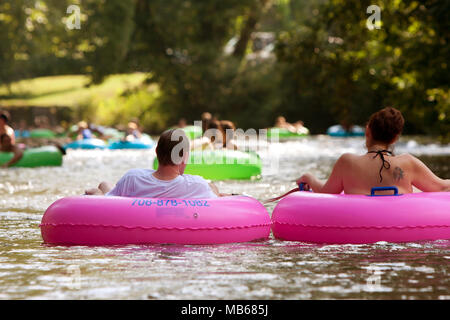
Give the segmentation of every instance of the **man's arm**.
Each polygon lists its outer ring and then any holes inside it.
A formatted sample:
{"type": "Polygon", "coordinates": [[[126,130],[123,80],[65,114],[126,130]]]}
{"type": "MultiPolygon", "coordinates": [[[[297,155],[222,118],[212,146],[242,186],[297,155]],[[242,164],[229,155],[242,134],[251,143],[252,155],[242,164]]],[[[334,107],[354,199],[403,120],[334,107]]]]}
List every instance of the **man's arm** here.
{"type": "Polygon", "coordinates": [[[230,194],[220,193],[217,187],[214,183],[209,183],[209,185],[213,192],[219,197],[231,196],[233,194],[230,194]]]}
{"type": "Polygon", "coordinates": [[[9,161],[2,165],[3,168],[7,168],[12,166],[18,162],[23,156],[23,151],[17,147],[14,147],[14,151],[13,159],[12,157],[9,161]]]}
{"type": "Polygon", "coordinates": [[[104,195],[113,189],[113,185],[112,187],[108,182],[101,182],[97,188],[94,188],[85,190],[85,195],[104,195]]]}

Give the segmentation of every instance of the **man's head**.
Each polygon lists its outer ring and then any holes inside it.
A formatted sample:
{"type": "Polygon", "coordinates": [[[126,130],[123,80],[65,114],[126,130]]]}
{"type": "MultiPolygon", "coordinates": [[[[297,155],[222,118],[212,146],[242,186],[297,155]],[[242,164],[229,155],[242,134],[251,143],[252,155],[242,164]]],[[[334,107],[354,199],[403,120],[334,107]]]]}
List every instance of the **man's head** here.
{"type": "Polygon", "coordinates": [[[204,120],[211,120],[212,118],[212,117],[211,113],[207,112],[203,112],[201,116],[201,119],[204,120]]]}
{"type": "Polygon", "coordinates": [[[156,149],[156,153],[159,165],[160,166],[178,166],[179,168],[180,174],[183,174],[185,168],[188,161],[189,153],[189,140],[185,134],[184,130],[178,129],[170,129],[162,133],[158,141],[156,149]]]}
{"type": "Polygon", "coordinates": [[[134,122],[130,121],[127,125],[128,130],[132,130],[130,131],[136,130],[138,129],[138,125],[134,122]]]}
{"type": "Polygon", "coordinates": [[[3,126],[8,124],[9,120],[9,114],[5,111],[0,111],[0,125],[3,126]]]}
{"type": "Polygon", "coordinates": [[[276,124],[278,125],[282,125],[286,123],[286,121],[285,117],[281,116],[278,116],[276,119],[276,124]]]}
{"type": "Polygon", "coordinates": [[[209,127],[210,123],[212,119],[212,117],[211,113],[207,112],[203,112],[201,116],[202,126],[202,131],[205,132],[209,127]]]}
{"type": "Polygon", "coordinates": [[[178,126],[179,128],[183,128],[187,126],[187,123],[185,118],[181,118],[180,120],[179,118],[178,126]]]}
{"type": "Polygon", "coordinates": [[[77,124],[79,129],[87,129],[88,127],[88,126],[87,122],[83,121],[79,121],[81,122],[77,122],[79,123],[77,124]]]}

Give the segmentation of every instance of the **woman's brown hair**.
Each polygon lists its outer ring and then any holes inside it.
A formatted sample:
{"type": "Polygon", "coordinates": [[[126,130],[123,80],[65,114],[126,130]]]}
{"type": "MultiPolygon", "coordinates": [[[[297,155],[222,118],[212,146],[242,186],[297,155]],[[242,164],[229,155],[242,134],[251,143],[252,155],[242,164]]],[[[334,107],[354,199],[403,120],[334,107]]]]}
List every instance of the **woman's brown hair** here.
{"type": "Polygon", "coordinates": [[[228,120],[223,120],[219,122],[222,128],[222,133],[223,133],[225,138],[223,142],[223,146],[226,147],[226,145],[234,136],[234,132],[236,129],[234,123],[228,120]]]}
{"type": "Polygon", "coordinates": [[[388,143],[392,143],[396,136],[402,132],[404,124],[404,119],[400,111],[391,107],[387,107],[371,115],[368,122],[368,127],[372,135],[373,140],[379,142],[388,143]]]}
{"type": "Polygon", "coordinates": [[[219,120],[214,119],[209,122],[208,130],[212,129],[212,132],[208,132],[210,133],[206,136],[210,139],[210,141],[214,143],[215,142],[217,133],[219,132],[222,138],[222,142],[224,139],[224,134],[223,129],[219,120]]]}

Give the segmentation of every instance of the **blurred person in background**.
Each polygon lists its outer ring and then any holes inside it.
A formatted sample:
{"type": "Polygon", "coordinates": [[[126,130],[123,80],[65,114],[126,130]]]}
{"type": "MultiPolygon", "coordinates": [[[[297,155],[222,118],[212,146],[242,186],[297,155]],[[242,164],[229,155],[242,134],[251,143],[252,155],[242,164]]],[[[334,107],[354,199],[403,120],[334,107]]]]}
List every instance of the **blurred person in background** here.
{"type": "Polygon", "coordinates": [[[223,148],[234,150],[237,150],[238,148],[234,141],[235,132],[236,128],[233,122],[232,122],[228,120],[221,120],[220,123],[223,136],[224,137],[223,142],[223,148]]]}
{"type": "Polygon", "coordinates": [[[0,135],[0,152],[11,152],[14,154],[12,158],[1,166],[3,168],[7,168],[17,163],[23,156],[23,152],[18,146],[13,143],[11,138],[8,134],[4,133],[0,135]]]}
{"type": "Polygon", "coordinates": [[[92,131],[88,128],[88,124],[84,121],[80,121],[77,126],[78,126],[77,136],[76,140],[91,139],[92,137],[92,131]]]}
{"type": "Polygon", "coordinates": [[[6,134],[7,135],[10,137],[11,141],[12,144],[15,145],[15,133],[12,127],[9,126],[10,116],[8,112],[6,111],[0,111],[0,135],[6,134]]]}

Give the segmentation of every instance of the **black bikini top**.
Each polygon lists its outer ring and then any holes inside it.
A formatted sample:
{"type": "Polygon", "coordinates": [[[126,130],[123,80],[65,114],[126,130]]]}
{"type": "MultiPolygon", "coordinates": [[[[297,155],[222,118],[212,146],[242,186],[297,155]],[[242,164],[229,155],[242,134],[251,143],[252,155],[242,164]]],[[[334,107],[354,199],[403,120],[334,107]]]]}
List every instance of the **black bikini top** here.
{"type": "Polygon", "coordinates": [[[387,150],[379,150],[375,151],[370,151],[367,153],[375,153],[375,156],[372,158],[376,158],[379,155],[382,161],[382,165],[379,171],[380,179],[380,184],[382,181],[382,176],[381,171],[382,173],[383,168],[388,169],[390,168],[390,164],[386,159],[385,161],[384,154],[382,153],[387,153],[391,155],[393,154],[391,151],[387,150]]]}

